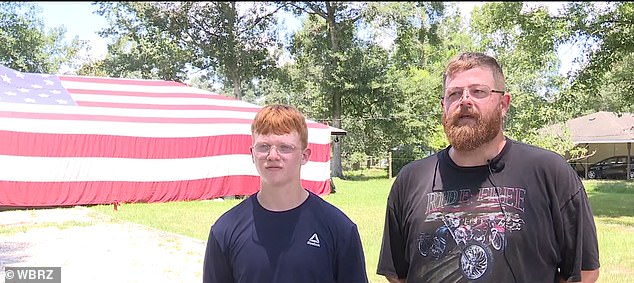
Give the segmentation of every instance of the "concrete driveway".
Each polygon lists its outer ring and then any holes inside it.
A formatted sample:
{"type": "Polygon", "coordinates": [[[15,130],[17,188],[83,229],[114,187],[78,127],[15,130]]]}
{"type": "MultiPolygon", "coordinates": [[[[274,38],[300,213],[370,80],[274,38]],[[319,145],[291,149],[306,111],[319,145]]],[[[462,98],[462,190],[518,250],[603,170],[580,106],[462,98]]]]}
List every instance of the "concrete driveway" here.
{"type": "Polygon", "coordinates": [[[118,222],[85,207],[26,210],[14,210],[0,211],[0,283],[5,281],[4,267],[61,267],[61,283],[106,282],[202,282],[202,268],[205,245],[204,241],[162,231],[131,223],[118,222]]]}

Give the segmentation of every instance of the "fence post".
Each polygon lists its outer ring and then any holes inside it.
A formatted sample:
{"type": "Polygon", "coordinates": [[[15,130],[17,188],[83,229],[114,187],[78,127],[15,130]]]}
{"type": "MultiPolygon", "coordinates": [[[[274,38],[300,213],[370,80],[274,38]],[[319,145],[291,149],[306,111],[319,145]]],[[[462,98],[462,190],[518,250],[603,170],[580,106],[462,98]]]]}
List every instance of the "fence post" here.
{"type": "Polygon", "coordinates": [[[388,173],[390,180],[392,177],[392,153],[391,149],[388,153],[388,173]]]}

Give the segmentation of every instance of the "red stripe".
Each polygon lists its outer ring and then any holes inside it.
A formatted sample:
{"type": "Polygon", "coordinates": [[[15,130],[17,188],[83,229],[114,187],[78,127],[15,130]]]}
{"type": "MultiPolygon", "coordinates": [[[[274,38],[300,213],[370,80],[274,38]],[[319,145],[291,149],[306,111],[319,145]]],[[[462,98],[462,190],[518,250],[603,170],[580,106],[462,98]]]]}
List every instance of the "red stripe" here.
{"type": "Polygon", "coordinates": [[[251,124],[253,119],[231,118],[186,118],[144,117],[113,116],[101,115],[79,114],[44,113],[11,112],[10,112],[6,111],[0,113],[0,117],[34,119],[61,120],[85,120],[98,121],[121,122],[146,123],[168,123],[201,124],[251,124]]]}
{"type": "Polygon", "coordinates": [[[127,96],[142,97],[183,98],[199,98],[219,100],[228,100],[239,101],[234,98],[221,95],[213,94],[187,93],[189,92],[169,93],[145,92],[119,91],[102,90],[90,89],[67,89],[68,92],[72,94],[89,94],[93,95],[116,96],[127,96]]]}
{"type": "Polygon", "coordinates": [[[255,113],[259,111],[262,107],[240,107],[230,106],[208,105],[170,105],[148,104],[120,103],[104,102],[82,101],[79,100],[75,102],[80,106],[87,107],[105,107],[112,108],[135,109],[143,109],[166,110],[217,110],[228,111],[251,112],[255,113]]]}
{"type": "MultiPolygon", "coordinates": [[[[259,176],[225,176],[215,178],[166,182],[124,182],[114,181],[92,182],[26,182],[0,181],[0,206],[58,206],[120,203],[185,201],[211,199],[222,196],[243,195],[251,195],[259,190],[259,176]]],[[[319,195],[330,193],[330,180],[320,181],[302,181],[303,187],[319,195]]]]}
{"type": "MultiPolygon", "coordinates": [[[[232,135],[197,137],[177,138],[134,137],[79,134],[60,134],[28,133],[4,131],[0,131],[0,155],[28,156],[41,157],[96,157],[150,159],[167,159],[190,158],[238,154],[250,154],[249,148],[252,142],[251,135],[232,135]]],[[[316,144],[310,143],[309,147],[312,152],[309,160],[315,162],[327,162],[330,158],[330,144],[316,144]]]]}
{"type": "Polygon", "coordinates": [[[91,77],[69,76],[64,76],[62,75],[57,77],[62,81],[78,82],[93,83],[105,84],[120,85],[127,85],[150,86],[187,86],[185,84],[173,81],[153,80],[128,79],[116,78],[91,77]]]}
{"type": "MultiPolygon", "coordinates": [[[[101,115],[81,114],[42,113],[16,112],[4,111],[0,111],[0,117],[9,118],[37,119],[58,120],[79,120],[119,122],[142,123],[161,123],[184,124],[251,124],[253,120],[251,119],[235,118],[207,118],[209,117],[196,118],[144,117],[114,116],[101,115]]],[[[327,128],[327,125],[313,122],[307,122],[307,128],[327,128]]]]}

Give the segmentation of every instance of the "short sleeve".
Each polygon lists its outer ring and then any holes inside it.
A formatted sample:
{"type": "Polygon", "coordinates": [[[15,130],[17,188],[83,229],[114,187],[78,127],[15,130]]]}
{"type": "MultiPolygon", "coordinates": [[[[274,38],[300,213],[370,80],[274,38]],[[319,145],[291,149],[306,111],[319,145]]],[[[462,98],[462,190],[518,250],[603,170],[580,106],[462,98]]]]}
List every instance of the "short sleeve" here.
{"type": "Polygon", "coordinates": [[[364,253],[363,250],[362,245],[358,231],[357,226],[353,224],[345,237],[344,245],[339,249],[337,261],[337,282],[344,283],[344,282],[357,283],[355,282],[363,283],[367,283],[368,281],[366,270],[364,253]]]}
{"type": "Polygon", "coordinates": [[[409,265],[405,258],[405,248],[407,239],[405,235],[403,235],[397,211],[395,207],[397,198],[396,194],[398,185],[400,182],[398,176],[394,183],[387,202],[385,221],[382,241],[377,270],[377,274],[393,277],[402,278],[406,278],[408,273],[409,265]]]}
{"type": "Polygon", "coordinates": [[[214,237],[213,228],[212,226],[207,243],[203,266],[203,283],[215,283],[234,282],[229,262],[229,258],[222,250],[218,240],[214,237]]]}
{"type": "Polygon", "coordinates": [[[600,268],[597,235],[593,216],[584,187],[579,180],[579,188],[569,201],[564,204],[561,208],[564,236],[563,238],[564,242],[561,248],[561,256],[562,260],[559,267],[562,278],[573,282],[581,280],[581,270],[592,270],[600,268]]]}

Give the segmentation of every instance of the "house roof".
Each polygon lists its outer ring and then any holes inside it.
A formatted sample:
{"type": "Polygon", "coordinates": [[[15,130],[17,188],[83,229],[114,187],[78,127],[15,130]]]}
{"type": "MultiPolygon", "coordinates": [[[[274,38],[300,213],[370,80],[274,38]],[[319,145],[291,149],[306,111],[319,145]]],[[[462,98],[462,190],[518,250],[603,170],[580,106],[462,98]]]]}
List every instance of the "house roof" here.
{"type": "MultiPolygon", "coordinates": [[[[572,119],[565,123],[570,132],[572,141],[576,144],[585,143],[621,143],[634,142],[634,113],[625,113],[619,114],[612,112],[601,111],[572,119]]],[[[547,128],[547,131],[551,133],[562,133],[561,123],[547,128]]]]}

